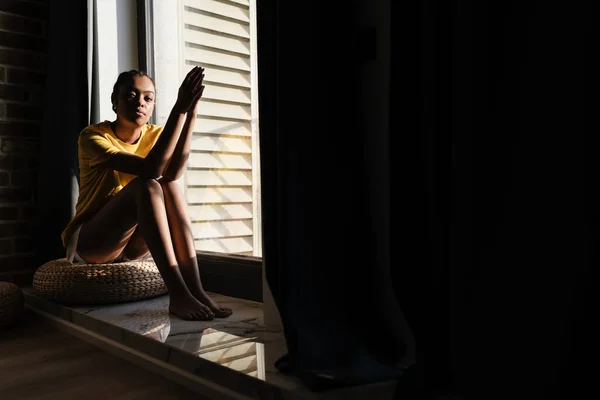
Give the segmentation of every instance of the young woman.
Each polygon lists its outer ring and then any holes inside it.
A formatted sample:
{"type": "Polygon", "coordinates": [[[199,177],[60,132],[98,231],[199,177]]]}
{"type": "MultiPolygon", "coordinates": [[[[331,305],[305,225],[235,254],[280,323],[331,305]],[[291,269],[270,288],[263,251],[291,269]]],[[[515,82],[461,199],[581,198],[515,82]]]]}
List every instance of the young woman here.
{"type": "Polygon", "coordinates": [[[183,319],[194,320],[207,320],[227,317],[233,313],[231,309],[219,307],[204,291],[200,279],[191,227],[183,194],[176,182],[185,170],[199,101],[203,91],[204,69],[196,67],[188,73],[180,87],[177,99],[164,127],[147,124],[155,106],[156,92],[153,80],[144,73],[134,70],[121,73],[114,86],[111,99],[117,120],[87,126],[80,134],[78,141],[80,176],[80,189],[75,215],[62,234],[62,240],[67,250],[67,256],[71,261],[91,263],[104,263],[137,259],[151,254],[169,291],[170,300],[169,311],[183,319]]]}

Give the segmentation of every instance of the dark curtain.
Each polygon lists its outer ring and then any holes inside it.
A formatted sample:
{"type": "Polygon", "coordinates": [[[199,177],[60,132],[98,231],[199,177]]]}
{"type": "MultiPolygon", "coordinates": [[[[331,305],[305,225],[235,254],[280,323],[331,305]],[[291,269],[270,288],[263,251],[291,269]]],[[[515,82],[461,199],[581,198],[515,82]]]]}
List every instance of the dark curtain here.
{"type": "MultiPolygon", "coordinates": [[[[315,390],[397,378],[404,371],[403,363],[409,351],[410,334],[403,323],[390,278],[389,174],[387,106],[389,102],[385,86],[381,97],[372,95],[373,73],[379,88],[389,71],[389,64],[375,65],[377,48],[388,54],[389,36],[379,36],[372,24],[362,19],[363,5],[359,2],[345,2],[343,7],[325,2],[305,2],[300,5],[273,1],[260,1],[258,5],[259,91],[263,236],[266,277],[282,319],[289,353],[275,364],[282,371],[294,374],[315,390]],[[375,118],[383,112],[386,118],[375,118]]],[[[385,2],[378,2],[380,14],[389,17],[385,2]]]]}
{"type": "MultiPolygon", "coordinates": [[[[580,397],[593,383],[594,338],[597,331],[592,329],[592,270],[597,262],[598,198],[594,190],[597,140],[589,125],[591,2],[552,3],[539,1],[523,2],[433,1],[391,4],[390,91],[380,90],[381,98],[389,98],[389,132],[379,122],[365,100],[368,90],[355,86],[364,79],[379,82],[378,74],[364,75],[382,51],[374,51],[358,11],[379,6],[347,1],[343,8],[308,2],[299,7],[272,1],[259,2],[259,59],[264,257],[267,278],[283,320],[289,355],[279,367],[304,378],[314,388],[390,378],[393,362],[406,354],[407,336],[400,337],[392,322],[405,318],[416,340],[416,369],[402,375],[397,395],[402,398],[413,382],[425,391],[461,394],[466,398],[504,398],[567,399],[580,397]],[[389,231],[372,223],[386,203],[371,196],[374,184],[384,196],[389,183],[389,231]],[[387,157],[389,181],[373,179],[372,173],[387,157]],[[377,243],[389,237],[389,264],[378,257],[377,243]],[[379,296],[388,289],[381,281],[389,273],[396,300],[379,296]],[[368,153],[363,148],[387,141],[390,148],[368,153]],[[318,379],[318,370],[334,371],[330,380],[318,379]],[[389,345],[388,358],[379,356],[384,345],[389,345]]],[[[374,23],[376,42],[381,45],[382,24],[374,23]]]]}
{"type": "Polygon", "coordinates": [[[599,233],[595,225],[597,196],[593,194],[596,144],[587,116],[591,22],[591,3],[508,2],[426,1],[415,7],[393,6],[394,29],[392,103],[397,112],[392,114],[393,149],[403,155],[393,159],[395,193],[401,197],[408,189],[411,217],[405,218],[402,210],[394,209],[394,220],[412,233],[402,254],[395,254],[398,267],[393,270],[396,294],[416,338],[418,371],[424,387],[462,394],[467,398],[506,398],[567,399],[580,397],[590,385],[593,336],[591,328],[592,270],[597,261],[595,245],[599,233]],[[403,266],[407,259],[420,260],[416,269],[403,266]]]}
{"type": "Polygon", "coordinates": [[[65,253],[59,237],[73,215],[78,193],[77,137],[82,128],[88,124],[89,118],[87,67],[88,12],[87,1],[71,0],[53,2],[49,8],[46,98],[41,143],[39,183],[37,202],[38,227],[36,238],[36,258],[38,265],[53,259],[63,258],[65,253]]]}
{"type": "MultiPolygon", "coordinates": [[[[402,254],[395,254],[398,267],[394,271],[396,292],[417,342],[417,364],[426,387],[444,388],[471,398],[504,398],[515,396],[540,399],[571,398],[583,394],[591,379],[587,365],[593,360],[591,321],[592,270],[597,261],[596,197],[593,193],[596,143],[587,116],[591,22],[591,3],[510,2],[426,1],[410,10],[401,6],[393,7],[392,17],[395,21],[392,99],[396,113],[392,113],[393,148],[405,157],[394,158],[396,194],[411,193],[408,210],[415,210],[404,228],[416,233],[402,254]],[[420,259],[419,268],[403,267],[400,260],[420,259]]],[[[402,210],[394,209],[394,220],[403,221],[402,210]]]]}

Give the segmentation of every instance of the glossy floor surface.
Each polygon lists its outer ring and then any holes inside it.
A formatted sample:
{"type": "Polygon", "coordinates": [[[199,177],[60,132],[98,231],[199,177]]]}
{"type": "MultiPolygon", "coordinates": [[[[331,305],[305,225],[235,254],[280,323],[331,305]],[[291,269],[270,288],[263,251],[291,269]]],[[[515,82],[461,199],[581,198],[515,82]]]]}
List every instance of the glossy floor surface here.
{"type": "Polygon", "coordinates": [[[394,390],[395,382],[387,382],[320,393],[311,392],[296,378],[282,374],[274,368],[274,362],[287,352],[282,330],[264,324],[261,303],[211,293],[213,299],[222,306],[233,308],[233,315],[227,318],[208,321],[185,321],[168,313],[168,295],[163,295],[152,299],[112,305],[88,306],[63,306],[40,298],[30,289],[24,288],[28,306],[86,329],[104,337],[187,372],[198,376],[251,398],[298,399],[390,399],[394,390]]]}
{"type": "Polygon", "coordinates": [[[47,324],[36,314],[27,310],[17,323],[9,328],[0,331],[0,398],[4,400],[28,400],[103,399],[125,400],[142,399],[187,399],[204,400],[204,397],[158,375],[147,371],[128,362],[57,330],[47,324]]]}

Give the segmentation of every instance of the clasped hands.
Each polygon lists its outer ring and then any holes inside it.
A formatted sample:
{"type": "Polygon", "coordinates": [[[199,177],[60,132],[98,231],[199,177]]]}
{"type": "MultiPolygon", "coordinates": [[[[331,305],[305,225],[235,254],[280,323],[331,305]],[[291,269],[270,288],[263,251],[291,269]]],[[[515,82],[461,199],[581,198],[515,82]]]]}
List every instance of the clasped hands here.
{"type": "Polygon", "coordinates": [[[181,85],[178,92],[178,95],[175,107],[177,111],[182,113],[193,112],[195,113],[200,99],[203,93],[204,87],[203,83],[204,75],[204,70],[202,67],[196,66],[188,73],[181,85]]]}

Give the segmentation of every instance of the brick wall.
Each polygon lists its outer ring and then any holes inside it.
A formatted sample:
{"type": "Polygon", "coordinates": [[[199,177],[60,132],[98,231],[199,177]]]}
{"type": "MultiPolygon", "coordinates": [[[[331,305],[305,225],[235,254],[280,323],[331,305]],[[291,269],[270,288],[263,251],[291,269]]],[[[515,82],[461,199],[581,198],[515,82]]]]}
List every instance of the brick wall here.
{"type": "Polygon", "coordinates": [[[35,247],[32,237],[35,220],[36,182],[39,162],[39,145],[45,95],[45,71],[46,65],[48,4],[48,0],[0,0],[0,281],[11,281],[21,285],[29,283],[35,269],[33,252],[35,247]]]}

